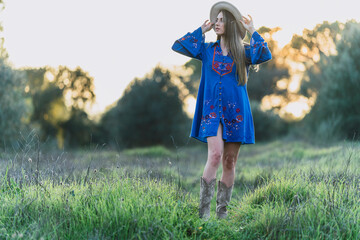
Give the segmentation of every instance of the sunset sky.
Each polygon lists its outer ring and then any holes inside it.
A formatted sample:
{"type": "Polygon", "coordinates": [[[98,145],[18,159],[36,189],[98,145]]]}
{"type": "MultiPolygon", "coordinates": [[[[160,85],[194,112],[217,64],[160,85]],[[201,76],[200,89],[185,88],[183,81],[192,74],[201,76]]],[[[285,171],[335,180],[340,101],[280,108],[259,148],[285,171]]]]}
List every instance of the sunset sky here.
{"type": "MultiPolygon", "coordinates": [[[[172,51],[171,47],[174,41],[186,33],[194,30],[209,18],[209,10],[216,0],[184,0],[180,1],[160,0],[147,1],[134,0],[130,1],[110,0],[97,1],[93,0],[5,0],[5,8],[0,17],[5,31],[1,34],[5,39],[5,47],[9,54],[10,61],[14,67],[19,68],[28,66],[33,67],[66,65],[72,68],[79,66],[95,78],[95,91],[97,99],[92,111],[94,113],[100,112],[120,98],[124,89],[135,77],[141,78],[158,64],[170,68],[174,65],[181,65],[190,59],[172,51]]],[[[360,15],[358,11],[360,4],[357,0],[328,1],[324,0],[304,0],[300,1],[278,0],[259,0],[255,1],[229,1],[238,7],[243,15],[252,15],[256,29],[262,26],[271,27],[281,27],[282,29],[275,37],[282,46],[290,41],[293,34],[301,34],[304,28],[312,29],[315,25],[324,21],[337,21],[345,22],[351,19],[360,20],[360,15]]],[[[206,41],[214,41],[215,33],[211,32],[206,35],[206,41]]]]}

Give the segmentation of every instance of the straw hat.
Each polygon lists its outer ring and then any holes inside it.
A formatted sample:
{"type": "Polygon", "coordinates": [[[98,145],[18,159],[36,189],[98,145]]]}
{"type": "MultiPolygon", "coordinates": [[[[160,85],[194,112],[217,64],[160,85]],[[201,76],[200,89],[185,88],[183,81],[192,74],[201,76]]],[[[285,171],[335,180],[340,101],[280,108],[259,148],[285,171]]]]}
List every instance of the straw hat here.
{"type": "MultiPolygon", "coordinates": [[[[230,12],[235,18],[238,25],[240,29],[240,33],[243,40],[246,34],[246,30],[242,24],[239,20],[243,20],[243,17],[239,10],[233,5],[230,3],[225,1],[221,1],[216,3],[212,6],[212,7],[210,11],[210,21],[215,24],[218,13],[222,10],[226,10],[230,12]]],[[[215,28],[215,25],[212,27],[215,28]]]]}

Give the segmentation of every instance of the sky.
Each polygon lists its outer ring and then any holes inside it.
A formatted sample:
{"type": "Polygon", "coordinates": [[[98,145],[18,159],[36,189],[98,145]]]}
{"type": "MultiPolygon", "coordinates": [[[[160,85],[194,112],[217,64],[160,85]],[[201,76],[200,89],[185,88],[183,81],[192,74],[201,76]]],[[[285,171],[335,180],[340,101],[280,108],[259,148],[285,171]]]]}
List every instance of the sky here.
{"type": "MultiPolygon", "coordinates": [[[[203,22],[209,18],[210,7],[218,0],[183,0],[179,1],[165,0],[133,0],[129,1],[111,0],[4,0],[5,8],[0,16],[4,30],[1,35],[5,38],[5,44],[11,64],[16,68],[50,66],[55,67],[63,65],[73,68],[79,66],[94,78],[96,101],[91,111],[92,115],[104,111],[106,107],[114,103],[121,97],[126,86],[135,78],[142,78],[158,65],[169,68],[182,65],[190,59],[172,51],[171,47],[175,40],[201,26],[203,22]]],[[[332,22],[336,21],[345,22],[352,19],[359,21],[360,17],[358,11],[360,4],[357,0],[304,0],[298,1],[282,0],[230,1],[244,15],[250,14],[253,18],[255,29],[264,26],[272,28],[280,26],[282,30],[274,36],[281,46],[289,42],[294,34],[301,34],[304,28],[313,29],[315,25],[327,21],[332,22]]],[[[206,41],[212,41],[216,39],[215,32],[206,33],[206,41]]]]}

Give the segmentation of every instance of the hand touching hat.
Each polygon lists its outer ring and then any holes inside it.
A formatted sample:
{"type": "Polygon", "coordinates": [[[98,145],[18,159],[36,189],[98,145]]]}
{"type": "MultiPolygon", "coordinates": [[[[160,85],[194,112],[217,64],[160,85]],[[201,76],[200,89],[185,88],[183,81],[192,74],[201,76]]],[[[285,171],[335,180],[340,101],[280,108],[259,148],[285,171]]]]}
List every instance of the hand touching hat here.
{"type": "Polygon", "coordinates": [[[241,19],[239,20],[245,29],[252,35],[255,30],[255,27],[254,26],[252,17],[248,14],[249,18],[244,17],[246,16],[241,16],[243,17],[242,21],[241,19]]]}

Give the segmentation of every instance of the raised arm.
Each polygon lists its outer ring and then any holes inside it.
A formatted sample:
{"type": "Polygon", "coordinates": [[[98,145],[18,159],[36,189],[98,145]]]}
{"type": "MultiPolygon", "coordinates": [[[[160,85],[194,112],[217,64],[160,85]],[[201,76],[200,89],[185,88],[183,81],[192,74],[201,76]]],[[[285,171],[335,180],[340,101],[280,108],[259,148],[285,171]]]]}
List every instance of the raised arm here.
{"type": "Polygon", "coordinates": [[[174,42],[172,49],[177,52],[186,56],[202,60],[203,54],[203,52],[205,48],[205,38],[204,34],[211,29],[211,28],[213,24],[207,21],[205,21],[203,25],[195,30],[194,32],[190,33],[190,32],[185,35],[174,42]]]}
{"type": "Polygon", "coordinates": [[[245,49],[246,58],[252,63],[250,64],[259,64],[263,63],[272,59],[272,56],[267,44],[260,34],[256,31],[254,26],[252,17],[248,14],[249,18],[243,17],[243,20],[239,20],[245,28],[251,35],[250,46],[246,46],[245,49]]]}

